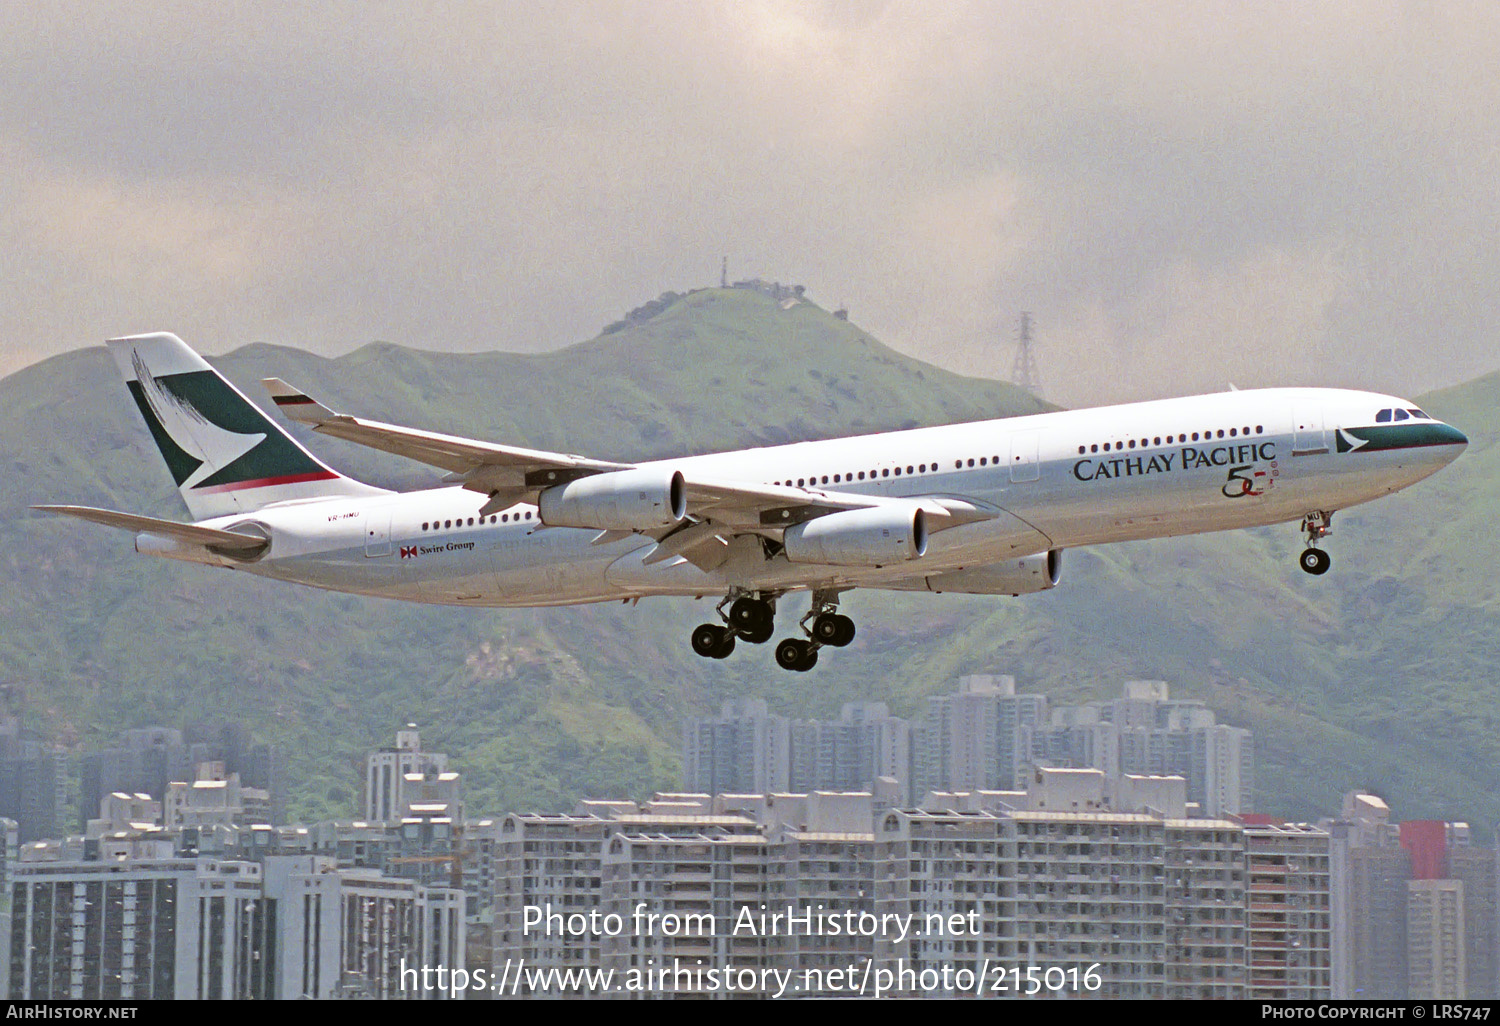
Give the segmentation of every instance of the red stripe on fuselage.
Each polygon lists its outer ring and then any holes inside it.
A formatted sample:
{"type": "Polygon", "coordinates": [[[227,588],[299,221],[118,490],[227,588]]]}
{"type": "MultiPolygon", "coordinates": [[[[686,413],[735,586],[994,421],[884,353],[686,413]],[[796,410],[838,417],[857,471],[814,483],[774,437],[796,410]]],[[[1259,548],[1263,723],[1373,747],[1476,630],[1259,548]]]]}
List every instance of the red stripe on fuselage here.
{"type": "Polygon", "coordinates": [[[339,475],[329,469],[307,473],[232,482],[205,488],[194,488],[203,493],[216,493],[251,488],[258,488],[322,480],[336,479],[339,475]]]}

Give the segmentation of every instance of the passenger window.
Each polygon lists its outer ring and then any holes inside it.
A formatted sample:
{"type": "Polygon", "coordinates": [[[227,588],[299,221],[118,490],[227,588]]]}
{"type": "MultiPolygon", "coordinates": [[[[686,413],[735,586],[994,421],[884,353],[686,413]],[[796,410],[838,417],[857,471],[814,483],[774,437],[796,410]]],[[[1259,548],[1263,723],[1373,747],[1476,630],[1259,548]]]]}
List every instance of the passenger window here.
{"type": "Polygon", "coordinates": [[[1135,448],[1137,444],[1135,439],[1130,439],[1128,445],[1128,447],[1132,449],[1135,448]]]}
{"type": "Polygon", "coordinates": [[[1375,419],[1376,423],[1389,423],[1392,419],[1392,409],[1383,409],[1377,414],[1375,419]]]}
{"type": "Polygon", "coordinates": [[[890,477],[890,469],[886,469],[881,471],[881,477],[890,477]]]}
{"type": "Polygon", "coordinates": [[[1098,452],[1099,448],[1097,444],[1092,444],[1090,447],[1090,452],[1098,452]]]}

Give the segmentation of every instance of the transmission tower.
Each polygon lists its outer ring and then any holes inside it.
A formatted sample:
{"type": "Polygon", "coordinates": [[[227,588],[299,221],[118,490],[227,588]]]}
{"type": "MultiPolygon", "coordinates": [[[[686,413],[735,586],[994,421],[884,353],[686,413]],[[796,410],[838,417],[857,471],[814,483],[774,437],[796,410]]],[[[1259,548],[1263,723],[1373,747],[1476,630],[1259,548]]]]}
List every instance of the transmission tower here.
{"type": "Polygon", "coordinates": [[[1041,396],[1040,380],[1037,363],[1032,343],[1032,324],[1030,312],[1022,312],[1021,317],[1019,337],[1011,373],[1013,383],[1034,396],[1041,396]]]}

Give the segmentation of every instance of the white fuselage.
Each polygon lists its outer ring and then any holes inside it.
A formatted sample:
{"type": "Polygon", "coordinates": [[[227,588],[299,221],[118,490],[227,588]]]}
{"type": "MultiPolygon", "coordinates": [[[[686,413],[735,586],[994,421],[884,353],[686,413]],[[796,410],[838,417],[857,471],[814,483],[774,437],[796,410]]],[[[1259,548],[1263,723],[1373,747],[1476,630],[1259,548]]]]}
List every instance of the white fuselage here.
{"type": "Polygon", "coordinates": [[[273,539],[267,553],[252,563],[223,562],[253,573],[335,590],[426,602],[488,606],[546,606],[668,595],[858,587],[939,590],[978,569],[1052,550],[1127,540],[1233,529],[1296,520],[1311,512],[1339,510],[1410,486],[1453,460],[1464,447],[1463,435],[1431,419],[1414,418],[1401,425],[1375,423],[1378,410],[1413,406],[1393,396],[1330,389],[1271,389],[1243,391],[744,450],[649,463],[697,477],[852,493],[961,500],[991,513],[993,518],[933,532],[924,556],[875,569],[794,564],[753,537],[736,537],[727,560],[709,572],[680,557],[647,564],[655,540],[640,534],[618,539],[598,531],[543,526],[531,503],[481,517],[486,495],[455,486],[368,498],[329,498],[282,504],[208,522],[221,528],[255,523],[273,539]]]}

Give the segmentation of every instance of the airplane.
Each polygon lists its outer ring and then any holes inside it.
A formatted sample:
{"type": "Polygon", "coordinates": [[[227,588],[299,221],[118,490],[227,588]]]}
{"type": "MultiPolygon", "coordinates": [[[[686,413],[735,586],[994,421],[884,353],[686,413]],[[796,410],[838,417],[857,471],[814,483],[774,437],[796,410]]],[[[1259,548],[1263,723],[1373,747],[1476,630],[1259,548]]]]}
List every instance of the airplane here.
{"type": "Polygon", "coordinates": [[[446,472],[442,487],[399,493],[355,481],[317,459],[175,335],[159,333],[117,338],[106,343],[193,519],[193,524],[69,504],[33,507],[133,531],[137,551],[341,592],[458,606],[523,607],[638,600],[648,596],[721,596],[717,617],[692,631],[691,646],[701,656],[723,660],[737,645],[771,640],[778,601],[794,591],[812,593],[798,633],[774,646],[776,663],[791,671],[810,670],[823,647],[846,647],[856,635],[853,620],[837,611],[840,595],[856,588],[1017,596],[1056,587],[1064,549],[1298,521],[1308,542],[1298,562],[1309,575],[1326,573],[1331,557],[1317,545],[1330,534],[1334,512],[1407,488],[1452,462],[1467,446],[1465,434],[1395,395],[1322,388],[1254,389],[631,463],[613,462],[416,430],[339,413],[278,378],[262,382],[280,413],[314,431],[419,461],[446,472]]]}

